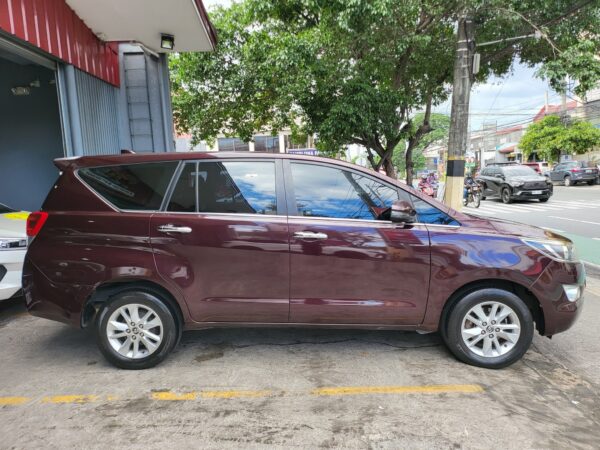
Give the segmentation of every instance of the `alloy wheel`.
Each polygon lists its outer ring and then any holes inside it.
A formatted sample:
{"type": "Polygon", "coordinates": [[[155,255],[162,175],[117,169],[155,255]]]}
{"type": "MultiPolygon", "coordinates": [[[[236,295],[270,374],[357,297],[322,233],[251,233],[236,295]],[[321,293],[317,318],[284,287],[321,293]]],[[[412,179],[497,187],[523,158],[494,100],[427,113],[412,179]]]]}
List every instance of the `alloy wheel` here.
{"type": "Polygon", "coordinates": [[[110,317],[106,326],[106,335],[109,343],[116,352],[125,357],[133,359],[139,359],[144,358],[152,354],[159,348],[163,338],[163,324],[157,313],[151,308],[145,305],[139,304],[126,304],[115,310],[110,317]]]}
{"type": "Polygon", "coordinates": [[[461,329],[461,334],[463,341],[470,350],[478,356],[487,357],[496,357],[504,355],[512,350],[518,342],[521,332],[521,324],[515,311],[504,303],[490,301],[480,303],[471,308],[462,320],[461,329]]]}

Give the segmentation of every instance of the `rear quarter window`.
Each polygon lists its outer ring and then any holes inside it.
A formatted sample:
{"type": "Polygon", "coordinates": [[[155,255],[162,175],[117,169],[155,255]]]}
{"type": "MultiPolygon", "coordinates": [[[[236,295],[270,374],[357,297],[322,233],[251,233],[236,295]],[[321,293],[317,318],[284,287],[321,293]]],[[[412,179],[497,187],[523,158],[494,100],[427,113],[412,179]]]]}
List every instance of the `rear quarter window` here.
{"type": "Polygon", "coordinates": [[[90,186],[92,190],[111,204],[120,209],[129,210],[159,210],[171,179],[177,166],[178,162],[163,162],[161,163],[145,163],[125,165],[96,167],[79,169],[78,174],[81,179],[90,186]]]}

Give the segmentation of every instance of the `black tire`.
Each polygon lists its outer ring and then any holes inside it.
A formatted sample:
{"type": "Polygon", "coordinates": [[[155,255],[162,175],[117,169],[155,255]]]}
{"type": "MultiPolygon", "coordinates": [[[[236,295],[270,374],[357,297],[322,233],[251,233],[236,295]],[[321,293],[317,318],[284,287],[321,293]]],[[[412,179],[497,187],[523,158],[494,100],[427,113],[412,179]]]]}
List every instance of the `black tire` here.
{"type": "MultiPolygon", "coordinates": [[[[178,324],[174,316],[167,306],[165,301],[157,294],[141,290],[130,290],[118,293],[109,299],[101,308],[96,323],[96,336],[98,347],[105,358],[114,365],[122,369],[137,370],[154,367],[165,359],[177,344],[179,336],[178,324]],[[112,314],[120,308],[129,304],[137,304],[148,308],[156,314],[162,324],[162,332],[163,336],[157,348],[147,356],[136,359],[119,354],[112,346],[109,341],[107,325],[112,314]]],[[[138,332],[137,328],[132,327],[128,332],[138,332]]],[[[131,334],[131,339],[137,339],[131,334]]]]}
{"type": "Polygon", "coordinates": [[[573,185],[571,178],[568,174],[564,179],[564,183],[565,187],[569,187],[573,185]]]}
{"type": "Polygon", "coordinates": [[[548,201],[550,199],[548,198],[541,198],[540,197],[539,202],[544,203],[548,201]]]}
{"type": "Polygon", "coordinates": [[[479,208],[481,203],[481,198],[479,194],[474,194],[473,199],[473,201],[475,208],[479,208]]]}
{"type": "Polygon", "coordinates": [[[487,197],[483,196],[482,195],[481,200],[486,200],[486,198],[487,197]]]}
{"type": "Polygon", "coordinates": [[[468,204],[468,197],[466,198],[463,197],[463,206],[467,206],[468,204]]]}
{"type": "Polygon", "coordinates": [[[514,293],[502,289],[492,288],[483,288],[466,295],[456,303],[447,315],[447,323],[444,330],[441,334],[449,350],[460,360],[468,364],[484,368],[499,369],[506,367],[516,362],[524,355],[531,345],[534,331],[534,323],[531,313],[525,303],[514,293]],[[478,304],[483,304],[487,302],[496,302],[507,306],[512,309],[518,318],[521,328],[519,337],[513,348],[503,355],[495,356],[481,356],[472,351],[464,341],[461,335],[462,323],[469,311],[478,304]]]}
{"type": "Polygon", "coordinates": [[[512,203],[513,201],[511,197],[510,187],[504,187],[501,192],[501,199],[503,203],[508,204],[512,203]]]}
{"type": "Polygon", "coordinates": [[[586,183],[591,186],[595,184],[596,180],[590,180],[586,183]]]}

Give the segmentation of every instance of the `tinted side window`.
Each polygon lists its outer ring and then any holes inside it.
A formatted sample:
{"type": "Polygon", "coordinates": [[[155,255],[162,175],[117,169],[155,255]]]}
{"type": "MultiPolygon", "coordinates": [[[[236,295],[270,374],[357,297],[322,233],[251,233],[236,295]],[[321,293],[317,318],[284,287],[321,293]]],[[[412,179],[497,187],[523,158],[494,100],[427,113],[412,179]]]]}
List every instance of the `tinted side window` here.
{"type": "Polygon", "coordinates": [[[296,203],[299,215],[303,216],[373,220],[394,202],[399,199],[398,190],[382,183],[372,178],[341,169],[312,164],[298,163],[292,163],[291,167],[296,203]]]}
{"type": "Polygon", "coordinates": [[[167,211],[180,212],[196,212],[197,194],[197,162],[191,162],[184,165],[183,169],[175,186],[167,207],[167,211]]]}
{"type": "Polygon", "coordinates": [[[413,206],[417,213],[419,223],[446,225],[461,225],[456,220],[439,209],[416,196],[411,196],[413,201],[413,206]]]}
{"type": "Polygon", "coordinates": [[[159,210],[169,183],[177,166],[177,162],[162,163],[149,163],[89,168],[83,168],[78,171],[79,176],[97,193],[109,202],[120,209],[135,210],[159,210]]]}

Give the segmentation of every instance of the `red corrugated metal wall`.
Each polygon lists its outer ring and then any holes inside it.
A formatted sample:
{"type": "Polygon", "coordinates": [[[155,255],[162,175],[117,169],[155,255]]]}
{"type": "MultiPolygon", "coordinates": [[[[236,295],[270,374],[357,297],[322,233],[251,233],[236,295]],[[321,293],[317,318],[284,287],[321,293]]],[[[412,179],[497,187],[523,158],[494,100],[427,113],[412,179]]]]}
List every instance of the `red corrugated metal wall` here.
{"type": "Polygon", "coordinates": [[[80,69],[116,86],[119,84],[118,50],[115,43],[106,43],[97,38],[94,34],[66,3],[64,0],[0,0],[0,29],[9,33],[80,69]]]}

